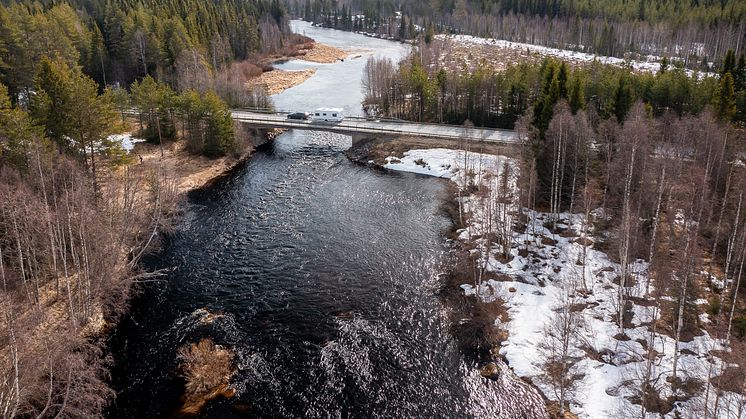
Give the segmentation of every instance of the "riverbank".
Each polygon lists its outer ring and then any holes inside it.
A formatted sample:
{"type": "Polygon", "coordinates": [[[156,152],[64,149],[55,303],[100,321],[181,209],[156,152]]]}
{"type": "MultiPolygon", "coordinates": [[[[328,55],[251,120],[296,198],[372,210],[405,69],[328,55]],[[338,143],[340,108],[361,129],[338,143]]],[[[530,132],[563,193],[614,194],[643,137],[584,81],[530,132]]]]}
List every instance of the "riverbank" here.
{"type": "MultiPolygon", "coordinates": [[[[249,87],[253,87],[260,86],[264,87],[269,95],[275,95],[304,82],[315,74],[316,70],[312,68],[303,70],[291,71],[276,69],[264,72],[260,75],[251,79],[247,83],[249,87]]],[[[291,55],[287,56],[275,56],[267,60],[269,65],[279,62],[291,60],[302,60],[322,64],[330,64],[338,61],[342,61],[351,55],[357,53],[357,51],[347,51],[317,42],[310,42],[299,46],[298,50],[291,55]]]]}
{"type": "MultiPolygon", "coordinates": [[[[444,234],[451,250],[449,268],[443,276],[438,294],[447,310],[450,332],[468,362],[478,368],[480,375],[506,389],[505,394],[513,395],[505,403],[505,409],[512,412],[517,417],[548,418],[545,397],[529,381],[525,381],[515,374],[500,351],[501,346],[508,338],[507,331],[497,325],[507,324],[510,320],[505,302],[502,298],[476,299],[463,291],[463,284],[474,284],[493,279],[480,265],[480,251],[484,252],[484,243],[480,238],[490,234],[471,234],[471,218],[483,216],[473,208],[466,209],[467,201],[485,199],[486,185],[493,186],[496,179],[502,175],[505,167],[515,164],[512,159],[496,154],[476,153],[472,152],[465,154],[462,150],[442,148],[444,144],[416,138],[404,138],[387,141],[371,141],[357,145],[345,152],[352,161],[386,170],[403,171],[449,179],[446,195],[442,198],[441,210],[452,222],[451,226],[444,234]],[[460,196],[459,189],[470,191],[467,196],[460,196]],[[480,184],[486,184],[480,191],[480,184]]],[[[483,151],[499,151],[497,147],[485,145],[483,151]]]]}
{"type": "Polygon", "coordinates": [[[355,156],[360,162],[390,170],[399,170],[452,179],[454,192],[446,205],[455,227],[449,233],[456,253],[453,271],[443,286],[450,310],[454,310],[454,335],[467,352],[472,351],[483,366],[490,356],[505,360],[515,374],[528,382],[545,396],[550,417],[558,417],[559,378],[549,375],[563,362],[570,362],[564,406],[573,412],[564,416],[588,418],[630,416],[641,409],[640,400],[644,400],[646,410],[674,418],[683,413],[703,412],[716,393],[721,400],[738,400],[738,391],[713,385],[712,370],[727,361],[715,330],[706,328],[712,323],[707,310],[708,299],[695,301],[701,325],[682,335],[678,354],[669,322],[644,296],[650,280],[646,261],[638,260],[630,265],[633,281],[625,291],[636,296],[623,309],[624,328],[619,328],[616,301],[620,291],[619,279],[620,266],[605,249],[606,234],[601,228],[606,219],[599,208],[587,214],[567,213],[553,214],[521,208],[515,200],[518,191],[516,173],[506,177],[507,166],[490,174],[485,172],[496,165],[477,153],[431,149],[414,149],[402,152],[402,144],[396,144],[386,158],[386,147],[374,144],[355,156]],[[645,371],[666,381],[681,380],[680,394],[673,394],[663,389],[641,389],[638,383],[645,378],[645,371]],[[564,358],[551,351],[563,337],[560,322],[569,322],[572,326],[564,358]],[[679,365],[687,365],[687,372],[677,377],[672,376],[677,356],[679,365]],[[463,167],[467,167],[465,182],[463,167]]]}
{"type": "Polygon", "coordinates": [[[244,140],[240,149],[235,154],[216,158],[210,158],[190,152],[185,141],[168,142],[162,146],[155,144],[143,142],[137,142],[131,152],[133,162],[127,167],[136,173],[153,173],[159,169],[173,179],[177,194],[184,195],[192,191],[200,189],[229,173],[252,156],[256,148],[275,138],[282,130],[252,130],[244,140]]]}

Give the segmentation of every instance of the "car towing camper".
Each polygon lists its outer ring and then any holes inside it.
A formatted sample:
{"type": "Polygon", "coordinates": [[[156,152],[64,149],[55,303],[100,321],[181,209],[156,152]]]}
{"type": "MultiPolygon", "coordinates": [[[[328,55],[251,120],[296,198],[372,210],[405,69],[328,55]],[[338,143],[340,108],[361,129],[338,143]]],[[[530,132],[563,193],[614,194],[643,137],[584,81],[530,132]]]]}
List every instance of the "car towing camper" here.
{"type": "Polygon", "coordinates": [[[342,108],[317,108],[314,112],[311,119],[315,122],[341,122],[344,117],[342,108]]]}

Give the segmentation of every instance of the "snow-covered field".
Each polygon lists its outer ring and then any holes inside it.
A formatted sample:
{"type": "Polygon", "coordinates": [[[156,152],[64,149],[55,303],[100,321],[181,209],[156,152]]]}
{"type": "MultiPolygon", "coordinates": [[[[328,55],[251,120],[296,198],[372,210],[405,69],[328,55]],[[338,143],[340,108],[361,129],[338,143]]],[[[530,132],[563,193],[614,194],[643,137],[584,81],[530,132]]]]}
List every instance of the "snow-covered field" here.
{"type": "Polygon", "coordinates": [[[406,152],[402,158],[387,157],[384,167],[388,169],[415,173],[450,179],[461,186],[464,181],[462,168],[467,167],[468,171],[481,172],[485,174],[496,174],[506,162],[513,164],[512,160],[502,156],[474,153],[468,153],[467,159],[462,151],[442,148],[418,149],[406,152]]]}
{"type": "MultiPolygon", "coordinates": [[[[464,46],[489,46],[501,49],[507,49],[521,51],[527,51],[543,57],[552,57],[571,62],[580,63],[589,63],[595,60],[601,63],[619,66],[623,66],[630,65],[635,71],[648,72],[657,72],[660,68],[661,57],[653,56],[647,56],[645,61],[639,60],[627,60],[616,57],[604,56],[576,51],[554,48],[531,44],[513,42],[491,38],[482,38],[469,35],[444,35],[443,34],[435,36],[438,39],[464,46]]],[[[692,75],[693,71],[687,69],[687,74],[692,75]]],[[[713,75],[712,73],[702,74],[702,76],[713,75]]]]}
{"type": "MultiPolygon", "coordinates": [[[[495,200],[497,195],[483,192],[461,198],[466,213],[470,214],[466,228],[459,232],[460,239],[472,243],[489,273],[480,284],[462,284],[465,294],[488,301],[499,298],[505,302],[510,318],[509,322],[495,324],[509,333],[500,350],[518,376],[529,378],[549,399],[558,400],[558,395],[547,379],[543,365],[549,325],[558,317],[558,307],[572,305],[575,325],[569,353],[578,360],[571,371],[578,376],[575,387],[570,393],[571,410],[583,418],[642,417],[641,407],[630,400],[638,396],[645,376],[653,377],[661,400],[671,395],[669,379],[673,374],[674,340],[669,336],[649,331],[654,319],[654,305],[648,303],[645,293],[654,289],[647,284],[647,264],[639,259],[630,266],[635,285],[627,289],[630,295],[640,297],[632,306],[633,316],[623,335],[616,321],[619,286],[615,281],[621,269],[606,253],[592,249],[593,236],[584,234],[584,214],[560,214],[557,226],[562,234],[550,232],[550,214],[525,210],[527,227],[522,233],[512,231],[513,241],[509,259],[499,257],[500,245],[485,242],[486,222],[493,228],[505,220],[512,224],[517,210],[515,193],[501,202],[511,204],[511,215],[506,216],[501,205],[486,205],[485,198],[495,200]],[[652,357],[646,348],[655,348],[652,357]]],[[[457,149],[409,150],[402,158],[388,157],[385,168],[448,178],[463,187],[466,181],[479,183],[495,191],[507,184],[514,189],[517,164],[509,158],[475,153],[465,154],[457,149]]],[[[705,332],[679,345],[679,377],[689,382],[699,380],[701,387],[689,400],[677,402],[666,416],[648,412],[646,418],[703,418],[706,398],[712,413],[716,399],[715,389],[706,385],[709,371],[714,376],[721,366],[721,360],[709,352],[724,349],[705,332]]],[[[738,418],[738,409],[746,403],[740,395],[726,392],[718,397],[718,418],[738,418]]]]}

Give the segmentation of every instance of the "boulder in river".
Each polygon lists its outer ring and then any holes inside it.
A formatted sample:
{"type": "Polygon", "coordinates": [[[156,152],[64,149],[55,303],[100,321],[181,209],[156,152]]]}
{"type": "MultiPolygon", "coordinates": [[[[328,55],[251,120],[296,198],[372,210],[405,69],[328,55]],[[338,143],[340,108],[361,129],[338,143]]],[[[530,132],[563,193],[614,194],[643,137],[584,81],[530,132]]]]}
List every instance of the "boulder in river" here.
{"type": "Polygon", "coordinates": [[[226,316],[221,313],[213,313],[209,311],[205,308],[199,308],[192,312],[192,317],[198,320],[199,323],[203,325],[209,325],[213,324],[217,320],[222,318],[226,316]]]}
{"type": "Polygon", "coordinates": [[[496,380],[499,376],[499,368],[495,362],[490,362],[480,367],[480,374],[484,377],[489,379],[496,380]]]}

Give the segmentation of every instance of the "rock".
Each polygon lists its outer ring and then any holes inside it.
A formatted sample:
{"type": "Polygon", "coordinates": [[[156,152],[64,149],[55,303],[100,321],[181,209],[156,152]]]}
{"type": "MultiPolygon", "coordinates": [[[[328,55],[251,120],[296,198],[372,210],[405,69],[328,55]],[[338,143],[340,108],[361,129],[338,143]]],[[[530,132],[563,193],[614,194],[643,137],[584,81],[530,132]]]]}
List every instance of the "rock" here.
{"type": "Polygon", "coordinates": [[[354,316],[354,311],[352,310],[340,310],[333,312],[334,316],[340,319],[352,319],[354,316]]]}
{"type": "Polygon", "coordinates": [[[490,362],[480,368],[480,375],[484,377],[489,379],[496,380],[499,376],[499,369],[496,363],[490,362]]]}
{"type": "Polygon", "coordinates": [[[192,312],[191,316],[196,319],[202,325],[211,325],[217,320],[226,317],[221,313],[214,313],[210,312],[207,308],[199,308],[192,312]]]}

